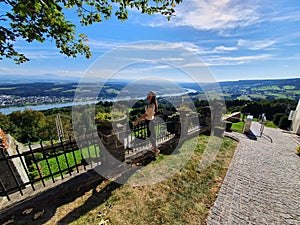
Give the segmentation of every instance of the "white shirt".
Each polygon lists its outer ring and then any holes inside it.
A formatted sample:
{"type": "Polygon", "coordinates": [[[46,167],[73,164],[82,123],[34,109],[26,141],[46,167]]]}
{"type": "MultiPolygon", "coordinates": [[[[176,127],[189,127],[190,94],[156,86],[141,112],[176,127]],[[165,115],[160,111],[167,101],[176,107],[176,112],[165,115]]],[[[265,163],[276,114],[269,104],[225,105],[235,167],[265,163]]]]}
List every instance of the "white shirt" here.
{"type": "Polygon", "coordinates": [[[146,117],[144,118],[148,120],[152,120],[154,119],[155,111],[155,105],[153,104],[151,104],[145,107],[145,111],[146,117]]]}

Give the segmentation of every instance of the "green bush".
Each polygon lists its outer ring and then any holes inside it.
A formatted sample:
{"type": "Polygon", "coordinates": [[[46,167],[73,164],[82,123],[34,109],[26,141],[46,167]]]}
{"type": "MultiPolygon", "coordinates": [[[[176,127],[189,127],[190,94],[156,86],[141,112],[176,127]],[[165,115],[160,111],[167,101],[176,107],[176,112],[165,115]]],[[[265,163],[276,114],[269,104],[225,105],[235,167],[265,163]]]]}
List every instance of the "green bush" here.
{"type": "Polygon", "coordinates": [[[32,154],[35,155],[33,156],[31,154],[26,156],[26,157],[25,159],[27,164],[29,164],[29,165],[34,163],[33,157],[35,157],[34,158],[36,162],[38,162],[43,160],[43,158],[44,158],[42,153],[37,152],[37,153],[32,154]]]}
{"type": "Polygon", "coordinates": [[[300,155],[300,144],[297,148],[296,146],[296,154],[300,155]]]}
{"type": "Polygon", "coordinates": [[[285,114],[283,113],[277,113],[274,115],[273,122],[276,126],[279,126],[279,124],[281,117],[285,116],[285,114]]]}
{"type": "Polygon", "coordinates": [[[279,128],[287,130],[290,128],[291,122],[292,121],[288,120],[288,116],[284,116],[280,118],[279,124],[279,128]]]}
{"type": "Polygon", "coordinates": [[[296,154],[299,155],[300,155],[300,144],[296,149],[296,154]]]}
{"type": "Polygon", "coordinates": [[[35,164],[31,164],[33,165],[28,166],[28,173],[30,180],[33,180],[39,178],[39,173],[35,164]]]}

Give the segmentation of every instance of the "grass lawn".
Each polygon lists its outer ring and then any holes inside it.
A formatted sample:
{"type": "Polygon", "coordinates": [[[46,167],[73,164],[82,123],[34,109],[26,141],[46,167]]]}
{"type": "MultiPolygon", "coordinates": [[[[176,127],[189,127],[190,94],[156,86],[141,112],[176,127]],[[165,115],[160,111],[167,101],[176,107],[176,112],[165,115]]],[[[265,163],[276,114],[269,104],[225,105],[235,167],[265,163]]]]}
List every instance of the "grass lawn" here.
{"type": "MultiPolygon", "coordinates": [[[[74,151],[74,155],[73,152],[69,152],[65,154],[59,155],[57,158],[55,157],[48,159],[48,161],[52,174],[68,168],[68,166],[71,167],[76,165],[80,165],[82,159],[84,158],[85,159],[90,157],[88,156],[94,157],[99,156],[99,149],[98,147],[94,148],[92,145],[89,149],[87,148],[82,149],[82,155],[80,150],[74,151]],[[66,160],[67,157],[67,162],[66,160]],[[68,160],[68,165],[67,163],[68,160]]],[[[39,162],[39,163],[42,169],[42,173],[44,177],[50,175],[50,171],[47,163],[45,159],[39,162]]],[[[67,171],[62,172],[63,176],[65,174],[70,173],[67,171]]],[[[60,174],[57,174],[53,176],[56,177],[60,176],[60,174]]],[[[51,177],[50,177],[46,179],[51,179],[51,177]]]]}
{"type": "Polygon", "coordinates": [[[233,129],[231,130],[237,132],[242,133],[243,132],[244,122],[242,121],[236,123],[232,123],[231,129],[233,129]]]}
{"type": "Polygon", "coordinates": [[[274,121],[268,121],[268,119],[265,125],[266,127],[273,128],[278,128],[278,126],[277,126],[272,122],[274,121]]]}
{"type": "MultiPolygon", "coordinates": [[[[242,122],[232,123],[232,128],[231,126],[232,131],[238,132],[241,133],[243,132],[244,122],[240,121],[242,122]]],[[[266,127],[273,128],[278,128],[278,126],[277,126],[271,121],[267,121],[265,125],[266,127]]],[[[259,121],[255,118],[252,120],[257,122],[259,121]]]]}
{"type": "MultiPolygon", "coordinates": [[[[237,141],[227,138],[222,139],[214,137],[211,139],[207,136],[202,135],[187,141],[183,144],[179,151],[183,153],[192,147],[192,157],[177,172],[170,175],[169,177],[158,183],[141,186],[123,185],[117,188],[110,193],[104,201],[98,198],[96,192],[102,192],[111,186],[111,182],[103,183],[83,196],[68,204],[57,208],[55,215],[46,224],[55,224],[69,212],[76,210],[72,224],[103,224],[126,225],[145,224],[149,225],[166,224],[178,225],[187,224],[206,224],[206,219],[211,208],[215,200],[237,145],[237,141]],[[204,169],[200,169],[200,163],[209,142],[216,144],[217,142],[222,143],[215,160],[204,169]],[[89,204],[86,206],[87,198],[89,204]]],[[[129,182],[156,168],[156,165],[170,159],[176,158],[176,155],[166,155],[160,154],[156,160],[139,170],[129,178],[129,182]]],[[[158,175],[161,170],[156,172],[158,175]]]]}

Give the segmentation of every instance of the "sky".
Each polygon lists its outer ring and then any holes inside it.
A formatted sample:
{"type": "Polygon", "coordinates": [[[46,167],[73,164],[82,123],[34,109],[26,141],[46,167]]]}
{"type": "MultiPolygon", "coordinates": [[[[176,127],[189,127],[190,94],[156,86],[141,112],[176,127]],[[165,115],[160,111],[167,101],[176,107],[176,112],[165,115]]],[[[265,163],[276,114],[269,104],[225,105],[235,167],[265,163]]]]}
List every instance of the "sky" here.
{"type": "MultiPolygon", "coordinates": [[[[134,79],[139,76],[147,77],[152,75],[180,81],[186,80],[183,74],[192,72],[194,76],[207,76],[207,70],[210,77],[218,81],[229,81],[249,79],[275,79],[300,77],[300,5],[298,0],[247,0],[184,0],[182,4],[177,6],[175,16],[169,21],[161,15],[143,15],[135,10],[129,10],[129,19],[123,23],[114,18],[86,27],[77,27],[77,33],[84,33],[88,35],[88,42],[93,56],[90,60],[80,56],[76,58],[69,58],[60,54],[54,43],[50,40],[42,44],[35,42],[29,44],[19,39],[15,44],[16,48],[30,58],[30,62],[18,65],[9,60],[0,61],[0,76],[19,75],[25,76],[51,74],[63,77],[76,77],[80,78],[93,71],[100,70],[105,71],[107,63],[118,73],[115,77],[126,79],[134,79]],[[126,62],[121,63],[120,57],[131,58],[126,62]],[[201,71],[205,65],[206,71],[203,75],[201,71]],[[106,57],[114,54],[117,58],[106,57]],[[145,56],[147,62],[142,62],[145,56]],[[193,61],[189,61],[192,54],[193,61]]],[[[79,21],[70,10],[65,13],[68,18],[77,25],[79,21]]]]}

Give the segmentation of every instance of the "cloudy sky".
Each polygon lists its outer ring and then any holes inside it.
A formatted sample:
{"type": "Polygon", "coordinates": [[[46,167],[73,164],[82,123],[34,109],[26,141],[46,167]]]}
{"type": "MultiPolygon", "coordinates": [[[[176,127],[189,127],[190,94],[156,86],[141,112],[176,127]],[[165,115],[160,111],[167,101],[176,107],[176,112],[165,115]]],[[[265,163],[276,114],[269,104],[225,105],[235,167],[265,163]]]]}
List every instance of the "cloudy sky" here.
{"type": "MultiPolygon", "coordinates": [[[[131,79],[136,74],[151,75],[152,73],[173,75],[175,79],[181,80],[179,71],[191,67],[195,71],[204,65],[208,67],[214,78],[218,81],[248,79],[270,79],[300,77],[300,5],[298,0],[279,1],[269,0],[185,0],[182,4],[176,7],[176,16],[169,21],[158,15],[153,16],[143,15],[135,11],[130,10],[129,19],[125,22],[120,22],[113,18],[99,24],[95,24],[90,27],[78,27],[78,33],[85,32],[88,36],[88,43],[94,56],[88,60],[80,56],[76,58],[68,58],[60,54],[51,41],[43,44],[35,43],[30,44],[20,41],[15,44],[18,50],[26,54],[32,61],[21,65],[16,65],[11,61],[6,60],[0,61],[0,77],[14,74],[27,76],[32,75],[53,74],[66,77],[70,76],[81,77],[97,63],[99,59],[108,53],[126,45],[140,49],[139,58],[144,55],[142,47],[139,43],[143,41],[153,42],[162,41],[167,45],[157,44],[155,52],[161,47],[163,52],[167,49],[180,49],[181,54],[159,54],[155,53],[158,63],[156,65],[136,63],[131,62],[127,70],[123,68],[119,76],[125,79],[131,79]],[[171,62],[183,62],[184,51],[191,53],[199,58],[199,62],[194,61],[175,64],[177,69],[170,69],[171,62]]],[[[79,22],[69,11],[66,16],[75,23],[79,22]]],[[[135,58],[132,52],[122,57],[135,58]]],[[[148,50],[145,54],[151,54],[148,50]]]]}

